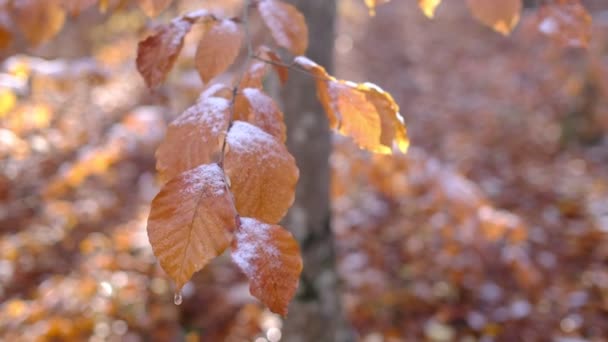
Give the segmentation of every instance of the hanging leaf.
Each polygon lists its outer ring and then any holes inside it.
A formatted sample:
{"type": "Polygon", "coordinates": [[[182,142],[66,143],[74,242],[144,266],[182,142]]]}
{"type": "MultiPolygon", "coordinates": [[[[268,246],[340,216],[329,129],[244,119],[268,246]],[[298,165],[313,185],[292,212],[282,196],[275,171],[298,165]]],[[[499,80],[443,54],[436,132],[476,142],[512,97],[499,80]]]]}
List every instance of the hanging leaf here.
{"type": "Polygon", "coordinates": [[[173,0],[138,0],[138,5],[147,16],[152,17],[156,17],[171,4],[173,0]]]}
{"type": "Polygon", "coordinates": [[[442,0],[418,0],[419,6],[423,13],[429,18],[433,18],[436,8],[438,7],[442,0]]]}
{"type": "Polygon", "coordinates": [[[208,83],[211,79],[224,72],[235,60],[239,52],[245,34],[233,20],[222,20],[213,23],[209,30],[205,33],[200,42],[197,49],[195,59],[196,66],[201,78],[204,83],[208,83]]]}
{"type": "Polygon", "coordinates": [[[403,119],[399,112],[399,108],[390,94],[384,91],[379,87],[370,83],[359,84],[347,81],[339,80],[327,74],[324,68],[305,57],[297,57],[294,62],[317,77],[317,94],[328,116],[330,127],[343,135],[351,137],[360,147],[376,153],[388,154],[392,152],[393,146],[405,154],[409,146],[409,141],[403,119]]]}
{"type": "Polygon", "coordinates": [[[166,136],[156,151],[157,169],[162,179],[166,181],[185,171],[216,160],[222,144],[230,115],[230,100],[218,97],[203,97],[179,116],[168,126],[166,136]]]}
{"type": "MultiPolygon", "coordinates": [[[[263,81],[269,69],[269,63],[259,60],[253,59],[247,67],[239,86],[239,89],[250,88],[254,88],[263,89],[263,81]]],[[[284,65],[282,65],[282,61],[276,52],[265,46],[261,46],[256,52],[255,55],[261,59],[270,61],[276,63],[272,65],[282,84],[285,84],[288,78],[288,68],[284,65]]]]}
{"type": "Polygon", "coordinates": [[[592,17],[585,8],[579,1],[570,1],[565,3],[556,3],[547,5],[540,8],[537,14],[538,30],[554,39],[563,46],[578,47],[587,47],[591,39],[592,31],[592,17]]]}
{"type": "Polygon", "coordinates": [[[299,10],[293,5],[277,0],[261,0],[258,4],[258,9],[264,23],[270,31],[273,38],[278,45],[288,50],[295,55],[300,55],[305,53],[308,46],[308,29],[305,18],[299,10]]]}
{"type": "Polygon", "coordinates": [[[222,169],[216,164],[206,164],[185,172],[179,175],[166,184],[152,202],[147,228],[149,240],[162,268],[175,282],[178,290],[191,278],[192,274],[200,270],[211,260],[222,253],[231,243],[237,220],[237,215],[227,187],[222,169]]]}
{"type": "Polygon", "coordinates": [[[55,36],[62,28],[64,24],[66,14],[60,3],[56,0],[20,0],[11,2],[11,7],[14,20],[19,28],[30,43],[37,45],[46,42],[55,36]]]}
{"type": "Polygon", "coordinates": [[[231,188],[234,195],[237,209],[242,216],[253,217],[269,223],[277,223],[285,214],[294,201],[296,184],[299,177],[299,171],[293,158],[285,146],[269,134],[257,127],[248,123],[240,121],[235,121],[227,136],[228,151],[225,156],[224,165],[225,171],[231,181],[231,188]]]}
{"type": "Polygon", "coordinates": [[[365,3],[369,9],[369,12],[370,16],[375,16],[376,12],[375,11],[376,6],[377,6],[381,4],[387,3],[391,0],[365,0],[365,3]]]}
{"type": "Polygon", "coordinates": [[[234,262],[250,280],[250,292],[263,303],[273,312],[286,316],[288,304],[293,297],[298,286],[300,274],[303,268],[303,264],[298,245],[291,233],[280,226],[263,223],[251,218],[241,218],[241,224],[236,233],[232,246],[232,258],[234,262]]]}
{"type": "Polygon", "coordinates": [[[286,129],[283,118],[283,114],[273,99],[257,88],[245,88],[237,97],[235,104],[235,119],[246,121],[260,128],[277,139],[279,141],[284,143],[286,139],[286,129]]]}
{"type": "Polygon", "coordinates": [[[503,0],[499,1],[493,0],[467,0],[471,12],[476,19],[482,23],[505,35],[509,34],[517,24],[520,18],[522,7],[522,0],[503,0]]]}
{"type": "Polygon", "coordinates": [[[167,75],[172,68],[183,46],[184,38],[186,34],[190,31],[192,25],[191,21],[185,18],[176,18],[168,25],[162,26],[157,33],[147,38],[139,43],[136,62],[137,68],[149,88],[153,88],[158,86],[166,79],[167,75]]]}

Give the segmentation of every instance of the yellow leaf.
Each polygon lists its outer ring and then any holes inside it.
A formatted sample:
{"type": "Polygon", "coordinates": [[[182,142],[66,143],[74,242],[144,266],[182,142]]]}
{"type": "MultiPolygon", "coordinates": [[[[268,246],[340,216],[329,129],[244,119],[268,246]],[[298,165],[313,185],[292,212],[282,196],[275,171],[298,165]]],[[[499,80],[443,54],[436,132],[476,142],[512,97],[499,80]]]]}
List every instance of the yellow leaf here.
{"type": "Polygon", "coordinates": [[[522,9],[522,0],[467,0],[471,12],[476,19],[482,23],[490,27],[504,35],[508,35],[513,29],[519,21],[522,9]]]}
{"type": "Polygon", "coordinates": [[[231,244],[236,226],[237,215],[227,187],[222,169],[216,164],[206,164],[185,172],[179,175],[166,184],[152,202],[147,228],[148,236],[154,252],[159,261],[162,268],[175,282],[178,291],[191,278],[192,274],[200,270],[214,258],[222,253],[231,244]]]}
{"type": "Polygon", "coordinates": [[[291,233],[280,226],[263,223],[251,218],[241,218],[241,223],[236,233],[232,248],[232,258],[234,262],[243,272],[249,278],[251,294],[260,300],[273,312],[283,315],[287,315],[287,307],[298,286],[300,274],[303,268],[303,264],[298,245],[291,233]]]}
{"type": "Polygon", "coordinates": [[[375,16],[375,10],[376,6],[389,2],[391,0],[365,0],[365,3],[369,9],[369,12],[370,16],[375,16]]]}
{"type": "Polygon", "coordinates": [[[438,7],[442,0],[418,0],[419,6],[423,13],[429,18],[433,18],[436,8],[438,7]]]}

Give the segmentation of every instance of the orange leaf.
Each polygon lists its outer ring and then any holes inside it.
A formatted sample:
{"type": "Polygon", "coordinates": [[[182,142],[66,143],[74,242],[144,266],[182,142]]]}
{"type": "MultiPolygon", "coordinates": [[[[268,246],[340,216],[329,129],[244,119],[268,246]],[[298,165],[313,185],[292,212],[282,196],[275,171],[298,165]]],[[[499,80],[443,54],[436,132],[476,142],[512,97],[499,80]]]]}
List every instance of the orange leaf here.
{"type": "Polygon", "coordinates": [[[226,70],[235,60],[239,52],[244,36],[243,32],[237,24],[231,20],[222,20],[212,24],[209,30],[205,33],[200,42],[197,49],[195,59],[196,66],[203,82],[207,83],[212,79],[226,70]]]}
{"type": "Polygon", "coordinates": [[[222,144],[230,114],[230,100],[218,97],[204,97],[179,116],[168,126],[166,136],[156,151],[157,164],[156,166],[162,179],[166,181],[174,177],[178,174],[202,164],[210,163],[216,158],[222,144]]]}
{"type": "Polygon", "coordinates": [[[438,7],[442,0],[418,0],[418,3],[420,8],[425,15],[429,18],[433,18],[436,8],[438,7]]]}
{"type": "Polygon", "coordinates": [[[65,11],[57,0],[21,0],[12,2],[12,8],[14,20],[29,42],[35,45],[40,44],[49,40],[55,36],[63,27],[65,20],[65,11]]]}
{"type": "Polygon", "coordinates": [[[587,47],[591,39],[592,31],[592,20],[591,16],[581,3],[577,1],[571,1],[567,3],[545,5],[538,10],[538,27],[539,31],[554,38],[561,44],[565,46],[580,47],[587,47]]]}
{"type": "MultiPolygon", "coordinates": [[[[254,88],[263,89],[263,81],[269,68],[269,64],[263,61],[257,60],[252,60],[248,66],[239,85],[239,89],[250,88],[254,88]]],[[[261,58],[267,60],[277,63],[272,65],[282,84],[285,84],[288,78],[288,69],[285,65],[280,65],[282,62],[276,52],[265,46],[260,46],[256,52],[256,56],[261,58]]]]}
{"type": "Polygon", "coordinates": [[[264,23],[270,31],[273,38],[278,45],[288,50],[295,55],[300,55],[305,53],[308,46],[308,29],[305,18],[299,10],[293,5],[276,0],[261,0],[258,4],[258,9],[264,23]]]}
{"type": "Polygon", "coordinates": [[[286,129],[283,118],[283,114],[272,98],[256,88],[245,88],[237,97],[235,104],[235,118],[243,120],[253,124],[273,136],[279,141],[284,143],[286,139],[286,129]]]}
{"type": "Polygon", "coordinates": [[[251,218],[241,218],[241,223],[235,235],[232,247],[232,258],[234,262],[243,272],[249,278],[251,294],[260,300],[273,312],[283,315],[287,315],[287,308],[297,289],[303,264],[298,245],[290,232],[278,225],[272,225],[263,223],[251,218]]]}
{"type": "Polygon", "coordinates": [[[142,10],[147,16],[152,17],[156,17],[171,4],[173,0],[138,0],[138,4],[142,10]]]}
{"type": "Polygon", "coordinates": [[[243,216],[253,217],[269,223],[277,223],[285,214],[294,201],[296,184],[299,177],[299,172],[294,159],[283,144],[270,135],[254,125],[240,121],[235,121],[227,136],[228,150],[226,154],[224,163],[226,172],[229,177],[238,212],[243,216]]]}
{"type": "Polygon", "coordinates": [[[206,164],[185,172],[179,175],[166,184],[152,202],[147,228],[148,236],[154,252],[164,271],[175,281],[178,291],[191,278],[192,274],[200,270],[211,260],[223,252],[230,244],[233,238],[233,233],[236,228],[237,215],[227,187],[222,169],[216,164],[206,164]]]}
{"type": "Polygon", "coordinates": [[[522,9],[522,0],[502,0],[498,1],[494,0],[467,0],[471,12],[476,19],[482,23],[505,35],[508,35],[518,23],[522,9]]]}
{"type": "Polygon", "coordinates": [[[379,87],[370,83],[359,84],[347,81],[339,80],[331,76],[320,66],[303,56],[295,58],[295,63],[317,77],[317,94],[328,116],[330,127],[343,135],[352,137],[359,146],[370,151],[377,153],[390,154],[394,146],[403,153],[407,151],[409,143],[405,126],[397,105],[389,93],[385,92],[379,87]]]}
{"type": "Polygon", "coordinates": [[[192,25],[190,21],[185,18],[179,18],[172,21],[168,26],[164,26],[155,34],[147,38],[139,43],[136,62],[138,70],[145,80],[148,87],[153,88],[161,84],[165,79],[167,75],[172,68],[183,46],[184,38],[186,34],[190,31],[192,25]]]}

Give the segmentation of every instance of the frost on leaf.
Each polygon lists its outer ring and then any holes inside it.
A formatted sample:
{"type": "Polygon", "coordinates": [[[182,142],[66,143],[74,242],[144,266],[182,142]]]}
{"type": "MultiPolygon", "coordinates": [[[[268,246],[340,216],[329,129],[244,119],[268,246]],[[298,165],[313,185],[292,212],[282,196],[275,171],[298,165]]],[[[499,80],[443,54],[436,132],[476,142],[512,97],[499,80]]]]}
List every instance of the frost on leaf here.
{"type": "Polygon", "coordinates": [[[277,223],[285,214],[294,201],[296,184],[299,177],[299,171],[292,156],[284,145],[272,136],[256,126],[240,121],[235,121],[227,136],[228,151],[225,156],[224,165],[225,170],[231,181],[231,189],[234,195],[237,209],[240,215],[254,218],[271,223],[277,223]]]}
{"type": "Polygon", "coordinates": [[[305,18],[299,10],[293,5],[277,0],[261,0],[258,4],[258,9],[264,23],[271,33],[272,37],[278,45],[288,50],[295,55],[299,55],[304,54],[308,46],[308,29],[305,18]]]}
{"type": "Polygon", "coordinates": [[[423,13],[429,18],[433,18],[436,8],[438,7],[442,0],[418,0],[419,6],[423,13]]]}
{"type": "Polygon", "coordinates": [[[237,24],[231,20],[222,20],[214,23],[201,39],[196,52],[195,61],[197,69],[203,82],[207,83],[212,79],[226,70],[235,60],[239,52],[244,36],[243,32],[237,24]]]}
{"type": "Polygon", "coordinates": [[[369,9],[369,12],[371,16],[374,16],[375,14],[375,7],[381,4],[387,3],[391,0],[365,0],[365,3],[369,9]]]}
{"type": "Polygon", "coordinates": [[[219,152],[224,133],[227,127],[230,114],[230,100],[218,97],[203,97],[179,116],[168,126],[166,136],[156,151],[157,169],[162,179],[166,181],[182,172],[193,168],[199,165],[212,162],[219,152]]]}
{"type": "Polygon", "coordinates": [[[31,0],[21,0],[10,3],[14,20],[29,42],[35,45],[43,43],[54,37],[62,28],[64,24],[66,13],[58,1],[45,0],[47,1],[31,0]]]}
{"type": "Polygon", "coordinates": [[[286,139],[286,129],[283,118],[283,114],[273,99],[257,88],[246,88],[236,97],[235,108],[235,119],[246,121],[260,128],[269,134],[273,136],[279,141],[284,143],[286,139]]]}
{"type": "Polygon", "coordinates": [[[522,0],[503,0],[499,1],[493,0],[467,0],[471,12],[476,19],[485,25],[490,27],[504,35],[508,35],[518,23],[522,9],[522,0]]]}
{"type": "Polygon", "coordinates": [[[162,268],[175,282],[178,291],[191,278],[192,274],[202,269],[209,261],[223,252],[231,243],[236,225],[237,215],[231,197],[224,180],[224,175],[221,168],[215,164],[206,164],[185,172],[176,177],[166,184],[152,202],[147,228],[149,240],[162,268]]]}
{"type": "Polygon", "coordinates": [[[162,83],[173,66],[183,46],[184,38],[191,28],[191,22],[184,18],[179,18],[174,20],[168,25],[162,26],[158,32],[142,41],[138,45],[137,57],[136,61],[137,69],[144,79],[149,88],[154,88],[162,83]]]}
{"type": "Polygon", "coordinates": [[[362,148],[377,153],[387,154],[392,153],[394,147],[405,154],[409,146],[409,141],[403,119],[399,112],[399,108],[390,94],[373,84],[369,83],[360,84],[336,79],[328,74],[325,69],[305,57],[297,57],[295,61],[297,65],[310,72],[317,77],[317,94],[328,116],[330,127],[343,135],[351,137],[362,148]]]}
{"type": "Polygon", "coordinates": [[[280,226],[263,223],[251,218],[242,218],[240,226],[237,231],[232,246],[232,258],[234,262],[250,280],[250,292],[268,307],[273,312],[283,315],[287,315],[287,306],[293,297],[298,286],[300,275],[303,265],[298,245],[291,233],[280,226]]]}
{"type": "Polygon", "coordinates": [[[171,4],[173,0],[138,0],[138,4],[142,10],[147,16],[152,17],[156,17],[171,4]]]}
{"type": "Polygon", "coordinates": [[[546,35],[550,36],[563,46],[576,47],[587,47],[591,39],[592,31],[592,17],[579,1],[573,1],[565,3],[559,3],[551,4],[541,7],[538,12],[537,25],[539,31],[546,35]]]}

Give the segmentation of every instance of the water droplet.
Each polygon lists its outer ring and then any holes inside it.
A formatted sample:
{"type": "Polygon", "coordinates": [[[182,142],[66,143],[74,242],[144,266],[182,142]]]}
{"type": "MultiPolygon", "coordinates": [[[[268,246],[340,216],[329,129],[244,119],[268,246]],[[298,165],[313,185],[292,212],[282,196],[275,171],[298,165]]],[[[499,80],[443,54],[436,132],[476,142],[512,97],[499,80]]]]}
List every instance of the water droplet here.
{"type": "Polygon", "coordinates": [[[181,304],[183,300],[181,292],[177,292],[179,293],[175,293],[174,298],[174,303],[175,305],[179,305],[181,304]]]}

